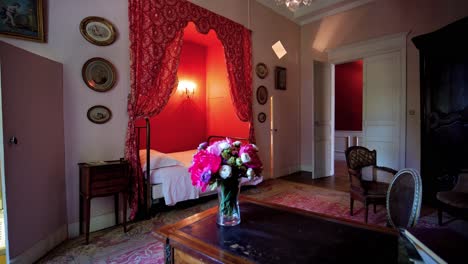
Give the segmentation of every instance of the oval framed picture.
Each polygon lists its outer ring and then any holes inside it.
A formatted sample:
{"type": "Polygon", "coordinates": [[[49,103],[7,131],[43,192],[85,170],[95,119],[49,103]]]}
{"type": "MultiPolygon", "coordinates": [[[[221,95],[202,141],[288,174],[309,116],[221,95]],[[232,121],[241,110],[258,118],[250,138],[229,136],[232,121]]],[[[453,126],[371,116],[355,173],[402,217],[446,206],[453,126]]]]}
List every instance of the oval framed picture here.
{"type": "Polygon", "coordinates": [[[107,122],[111,119],[112,115],[112,113],[109,108],[106,107],[101,105],[97,105],[92,107],[87,111],[87,116],[90,121],[97,124],[102,124],[107,122]]]}
{"type": "Polygon", "coordinates": [[[268,92],[265,86],[261,85],[263,86],[259,86],[257,89],[256,95],[258,103],[261,105],[263,105],[267,102],[268,98],[268,92]]]}
{"type": "Polygon", "coordinates": [[[100,92],[104,92],[108,91],[114,87],[116,80],[116,71],[114,66],[108,61],[102,58],[96,58],[89,59],[83,66],[82,71],[82,76],[84,81],[88,87],[95,91],[100,92]]]}
{"type": "Polygon", "coordinates": [[[255,70],[258,77],[262,79],[266,78],[268,75],[268,71],[269,73],[268,67],[263,63],[258,63],[256,66],[255,70]]]}
{"type": "Polygon", "coordinates": [[[264,123],[266,120],[266,114],[263,112],[261,112],[257,115],[259,116],[257,117],[259,122],[262,123],[264,123]]]}
{"type": "Polygon", "coordinates": [[[100,17],[91,16],[83,19],[80,24],[80,31],[83,37],[89,42],[96,45],[101,46],[106,46],[111,44],[115,42],[117,33],[116,34],[115,28],[112,23],[104,18],[100,17]]]}

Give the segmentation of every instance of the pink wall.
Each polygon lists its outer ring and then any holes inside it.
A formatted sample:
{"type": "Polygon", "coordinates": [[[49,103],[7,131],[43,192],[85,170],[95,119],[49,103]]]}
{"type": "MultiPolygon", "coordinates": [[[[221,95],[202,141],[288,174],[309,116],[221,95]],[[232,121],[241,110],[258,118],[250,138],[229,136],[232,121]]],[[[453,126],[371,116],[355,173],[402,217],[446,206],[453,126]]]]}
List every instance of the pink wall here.
{"type": "Polygon", "coordinates": [[[358,61],[341,64],[335,66],[335,130],[352,131],[362,131],[363,89],[363,64],[362,59],[358,61]]]}
{"type": "MultiPolygon", "coordinates": [[[[431,32],[468,15],[468,0],[448,0],[444,1],[436,0],[377,0],[363,6],[325,18],[301,27],[301,67],[302,91],[305,96],[313,86],[313,78],[309,72],[313,72],[313,60],[327,60],[326,50],[332,49],[353,43],[398,33],[407,32],[407,110],[415,110],[415,115],[406,115],[407,128],[406,133],[406,167],[420,168],[420,93],[419,70],[419,53],[411,41],[411,37],[431,32]]],[[[302,109],[301,118],[309,120],[313,120],[313,112],[302,109]]],[[[302,131],[303,135],[313,135],[313,125],[302,131]]],[[[302,96],[306,102],[311,100],[302,96]]],[[[306,144],[303,148],[310,148],[306,144]]]]}
{"type": "MultiPolygon", "coordinates": [[[[51,0],[46,7],[48,43],[39,43],[2,37],[1,40],[35,53],[63,63],[63,104],[65,129],[65,157],[68,228],[70,237],[78,236],[79,197],[78,162],[117,159],[124,156],[124,144],[128,119],[127,108],[127,98],[130,88],[128,0],[113,0],[110,6],[107,1],[85,0],[51,0]],[[118,81],[113,89],[105,93],[97,93],[85,87],[81,75],[81,66],[90,58],[95,56],[106,58],[114,64],[118,73],[118,81]],[[111,46],[104,47],[93,45],[85,40],[78,31],[74,30],[84,17],[97,14],[110,20],[118,30],[119,36],[111,46]],[[113,111],[113,118],[106,124],[98,125],[89,122],[86,117],[86,111],[94,104],[104,104],[113,111]],[[66,13],[62,10],[74,10],[66,13]]],[[[245,26],[252,30],[253,54],[253,65],[260,62],[266,63],[272,69],[276,65],[288,68],[288,91],[275,91],[273,73],[263,80],[253,77],[253,91],[260,85],[266,85],[271,95],[279,97],[275,101],[282,112],[285,108],[283,116],[278,117],[278,152],[282,157],[276,164],[275,169],[282,172],[294,171],[300,163],[300,155],[298,148],[301,144],[299,128],[300,124],[299,102],[300,84],[300,69],[298,60],[300,53],[300,27],[287,19],[275,13],[256,1],[222,0],[189,0],[197,4],[245,26]],[[271,49],[271,45],[280,39],[288,50],[288,55],[279,61],[271,49]]],[[[104,197],[91,200],[91,230],[106,228],[114,224],[114,206],[112,197],[104,197]]],[[[270,129],[269,120],[264,123],[255,122],[257,144],[260,149],[260,155],[266,167],[264,177],[270,177],[270,129]]],[[[265,112],[270,118],[269,105],[260,105],[253,101],[254,117],[260,112],[265,112]]]]}
{"type": "Polygon", "coordinates": [[[206,55],[206,47],[196,44],[192,42],[184,41],[182,48],[178,72],[179,81],[189,80],[197,84],[194,96],[187,98],[186,95],[177,90],[175,90],[164,110],[158,115],[151,119],[151,144],[152,148],[165,153],[182,151],[196,148],[200,142],[206,141],[206,55]]]}
{"type": "Polygon", "coordinates": [[[221,42],[217,41],[217,43],[213,43],[208,49],[207,56],[207,129],[207,136],[214,135],[247,138],[249,134],[249,124],[245,122],[241,122],[237,116],[235,110],[230,93],[230,90],[226,63],[223,48],[221,42]]]}
{"type": "Polygon", "coordinates": [[[56,238],[45,246],[44,251],[49,250],[66,238],[67,220],[65,183],[63,94],[62,83],[62,65],[58,63],[33,54],[0,41],[1,81],[4,143],[6,199],[8,222],[8,236],[10,257],[14,258],[30,248],[40,241],[53,234],[56,238]],[[18,145],[12,146],[7,144],[9,138],[14,135],[18,138],[18,145]]]}

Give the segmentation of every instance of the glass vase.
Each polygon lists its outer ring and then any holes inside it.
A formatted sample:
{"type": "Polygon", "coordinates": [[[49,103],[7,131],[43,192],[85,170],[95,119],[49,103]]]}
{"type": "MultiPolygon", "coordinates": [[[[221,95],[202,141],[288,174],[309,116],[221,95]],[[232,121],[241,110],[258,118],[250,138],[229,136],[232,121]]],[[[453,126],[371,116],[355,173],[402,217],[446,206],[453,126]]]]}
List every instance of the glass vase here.
{"type": "Polygon", "coordinates": [[[217,224],[224,226],[234,226],[240,224],[241,220],[239,205],[238,201],[240,190],[240,180],[233,177],[219,181],[218,186],[218,200],[219,204],[218,209],[217,224]]]}

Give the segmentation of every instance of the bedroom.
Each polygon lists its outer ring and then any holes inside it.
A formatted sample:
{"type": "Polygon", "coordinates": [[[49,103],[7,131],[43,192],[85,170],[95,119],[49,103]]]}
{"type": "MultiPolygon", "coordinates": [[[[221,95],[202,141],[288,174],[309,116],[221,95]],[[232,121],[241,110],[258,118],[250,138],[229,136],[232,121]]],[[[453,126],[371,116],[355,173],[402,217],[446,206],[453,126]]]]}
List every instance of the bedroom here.
{"type": "MultiPolygon", "coordinates": [[[[6,42],[64,64],[63,75],[63,95],[66,196],[66,220],[47,232],[52,238],[55,233],[62,238],[78,236],[79,201],[78,162],[84,161],[117,159],[123,156],[127,121],[126,102],[130,84],[129,53],[128,1],[116,1],[110,6],[108,1],[49,1],[48,43],[44,44],[1,38],[6,42]],[[109,58],[119,71],[118,82],[110,93],[97,94],[84,86],[81,76],[81,68],[88,58],[96,56],[109,58]],[[119,39],[111,46],[106,48],[91,45],[79,35],[78,25],[83,18],[91,14],[109,18],[119,30],[119,39]],[[86,119],[86,112],[89,107],[98,104],[106,104],[114,113],[110,122],[100,126],[94,125],[86,119]]],[[[274,77],[272,73],[263,81],[253,77],[253,89],[265,84],[277,104],[275,116],[277,120],[276,153],[282,153],[275,162],[275,172],[265,171],[265,179],[289,174],[300,169],[311,171],[312,167],[311,138],[313,122],[312,108],[313,96],[309,88],[313,87],[312,66],[313,59],[327,60],[326,50],[347,44],[362,41],[400,32],[411,32],[408,38],[433,31],[467,15],[462,1],[452,1],[446,5],[437,1],[417,1],[410,5],[403,1],[372,1],[367,4],[339,14],[329,14],[320,19],[301,26],[275,13],[268,8],[255,1],[221,1],[208,0],[193,2],[243,25],[253,30],[253,65],[262,62],[271,67],[280,66],[288,68],[288,89],[284,91],[274,89],[274,77]],[[279,39],[289,52],[287,56],[279,61],[270,48],[279,39]],[[395,23],[382,23],[383,19],[395,23]]],[[[408,94],[407,103],[408,109],[419,109],[419,85],[418,52],[408,40],[408,94]]],[[[406,163],[408,167],[419,168],[420,152],[419,120],[416,116],[407,116],[407,132],[406,163]]],[[[114,219],[112,198],[99,198],[92,201],[92,231],[113,225],[114,219]]],[[[269,165],[270,133],[270,123],[266,122],[261,124],[256,123],[257,141],[264,163],[269,165]]],[[[259,112],[271,113],[269,107],[253,104],[255,117],[259,112]]],[[[40,237],[26,248],[31,247],[45,237],[40,237]]]]}

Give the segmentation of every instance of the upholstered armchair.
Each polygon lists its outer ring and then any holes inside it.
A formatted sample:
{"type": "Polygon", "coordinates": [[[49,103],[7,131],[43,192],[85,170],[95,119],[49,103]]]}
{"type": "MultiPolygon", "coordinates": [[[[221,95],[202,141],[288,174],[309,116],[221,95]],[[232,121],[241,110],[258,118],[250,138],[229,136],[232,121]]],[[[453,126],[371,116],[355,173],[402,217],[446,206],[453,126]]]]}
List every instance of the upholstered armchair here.
{"type": "Polygon", "coordinates": [[[364,203],[365,211],[365,222],[368,223],[368,208],[369,204],[374,204],[374,214],[376,211],[376,204],[385,205],[386,199],[386,195],[389,185],[387,182],[379,181],[379,179],[386,178],[390,180],[397,172],[396,170],[387,167],[377,166],[377,154],[375,150],[370,150],[361,146],[353,146],[349,148],[345,152],[350,184],[350,215],[353,215],[354,199],[364,203]]]}
{"type": "Polygon", "coordinates": [[[454,216],[466,218],[468,217],[468,171],[465,170],[458,175],[458,178],[454,188],[449,191],[438,192],[436,196],[439,204],[438,209],[438,215],[439,225],[442,225],[442,217],[444,211],[454,216]]]}

